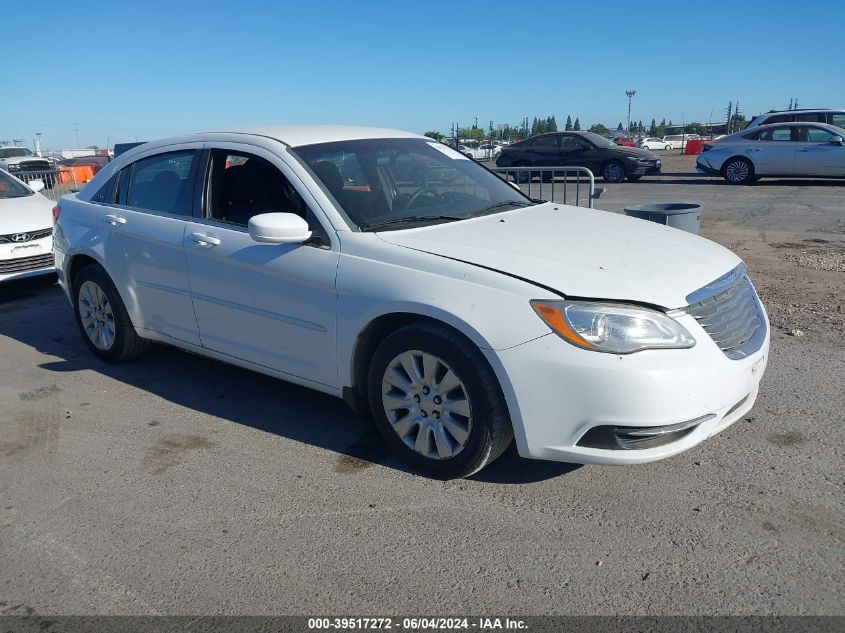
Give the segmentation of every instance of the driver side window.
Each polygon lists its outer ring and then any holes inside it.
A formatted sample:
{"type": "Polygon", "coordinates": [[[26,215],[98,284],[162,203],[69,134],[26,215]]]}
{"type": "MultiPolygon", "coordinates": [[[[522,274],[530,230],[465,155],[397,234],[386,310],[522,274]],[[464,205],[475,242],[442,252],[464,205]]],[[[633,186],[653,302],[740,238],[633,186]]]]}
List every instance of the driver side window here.
{"type": "Polygon", "coordinates": [[[275,166],[263,158],[247,153],[215,149],[210,152],[204,203],[204,218],[240,227],[247,227],[251,216],[266,213],[294,213],[307,221],[314,235],[320,243],[328,245],[329,241],[320,223],[314,216],[303,199],[282,172],[275,166]]]}

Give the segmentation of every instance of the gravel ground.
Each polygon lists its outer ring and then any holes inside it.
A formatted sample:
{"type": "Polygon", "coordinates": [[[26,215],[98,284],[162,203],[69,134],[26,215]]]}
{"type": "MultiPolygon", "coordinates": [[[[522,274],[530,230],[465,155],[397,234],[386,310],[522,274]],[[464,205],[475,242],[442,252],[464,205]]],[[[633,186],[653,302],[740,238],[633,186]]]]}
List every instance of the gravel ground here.
{"type": "Polygon", "coordinates": [[[820,181],[764,181],[752,187],[733,187],[694,175],[690,157],[666,156],[663,176],[609,186],[597,206],[613,211],[639,202],[698,201],[705,205],[701,232],[742,255],[769,311],[773,327],[771,356],[757,405],[743,420],[691,451],[663,462],[629,467],[584,466],[522,460],[512,451],[473,479],[440,483],[409,473],[387,453],[370,424],[357,418],[338,400],[256,374],[159,346],[138,361],[118,366],[104,365],[88,353],[73,325],[70,308],[56,285],[32,282],[5,287],[0,302],[0,548],[0,614],[454,614],[845,614],[845,529],[842,413],[845,408],[845,276],[842,271],[845,231],[843,184],[820,181]]]}

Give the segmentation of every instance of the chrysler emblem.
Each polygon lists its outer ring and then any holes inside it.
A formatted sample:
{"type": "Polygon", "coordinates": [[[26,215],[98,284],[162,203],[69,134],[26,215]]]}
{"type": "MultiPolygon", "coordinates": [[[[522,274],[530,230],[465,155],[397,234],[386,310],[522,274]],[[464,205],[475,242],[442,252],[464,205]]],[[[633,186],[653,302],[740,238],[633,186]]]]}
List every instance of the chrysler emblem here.
{"type": "Polygon", "coordinates": [[[19,233],[11,236],[12,242],[19,243],[26,242],[31,239],[31,235],[28,233],[19,233]]]}

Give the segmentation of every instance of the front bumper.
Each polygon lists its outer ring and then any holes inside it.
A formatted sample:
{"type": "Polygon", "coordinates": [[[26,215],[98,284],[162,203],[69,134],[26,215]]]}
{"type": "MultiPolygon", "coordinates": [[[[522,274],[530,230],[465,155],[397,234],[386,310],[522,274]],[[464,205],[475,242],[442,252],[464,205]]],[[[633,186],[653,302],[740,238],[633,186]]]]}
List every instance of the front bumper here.
{"type": "Polygon", "coordinates": [[[23,278],[51,273],[55,271],[54,259],[51,252],[52,238],[47,237],[20,244],[6,243],[0,244],[0,282],[9,281],[23,278]]]}
{"type": "Polygon", "coordinates": [[[684,451],[726,428],[750,410],[756,400],[760,380],[766,368],[769,345],[768,319],[765,342],[758,351],[741,360],[730,360],[690,315],[678,319],[696,339],[696,345],[689,349],[644,351],[629,355],[615,355],[582,350],[551,334],[507,350],[486,350],[485,354],[499,377],[509,407],[520,456],[577,463],[634,464],[662,459],[684,451]],[[653,434],[654,427],[683,425],[691,422],[693,428],[667,443],[629,450],[596,447],[596,442],[583,441],[594,427],[624,428],[629,435],[631,427],[649,427],[644,432],[653,434]]]}

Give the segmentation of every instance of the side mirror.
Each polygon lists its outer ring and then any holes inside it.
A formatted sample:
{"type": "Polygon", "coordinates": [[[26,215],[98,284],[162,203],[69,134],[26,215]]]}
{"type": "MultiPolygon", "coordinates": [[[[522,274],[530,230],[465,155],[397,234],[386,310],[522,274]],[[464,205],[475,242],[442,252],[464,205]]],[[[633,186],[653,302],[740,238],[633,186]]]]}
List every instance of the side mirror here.
{"type": "Polygon", "coordinates": [[[842,136],[834,136],[832,140],[831,139],[831,144],[838,145],[842,146],[841,145],[845,144],[845,138],[844,140],[842,136]]]}
{"type": "Polygon", "coordinates": [[[35,192],[41,192],[45,187],[45,183],[39,179],[35,179],[28,182],[27,185],[29,188],[35,192]]]}
{"type": "Polygon", "coordinates": [[[298,215],[291,213],[266,213],[253,216],[248,222],[248,231],[251,238],[257,242],[281,244],[291,244],[304,242],[310,238],[312,234],[306,221],[298,215]]]}

